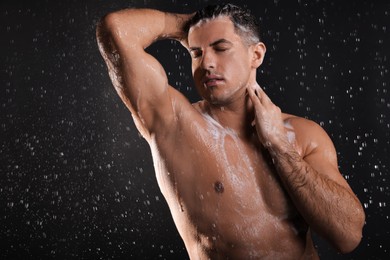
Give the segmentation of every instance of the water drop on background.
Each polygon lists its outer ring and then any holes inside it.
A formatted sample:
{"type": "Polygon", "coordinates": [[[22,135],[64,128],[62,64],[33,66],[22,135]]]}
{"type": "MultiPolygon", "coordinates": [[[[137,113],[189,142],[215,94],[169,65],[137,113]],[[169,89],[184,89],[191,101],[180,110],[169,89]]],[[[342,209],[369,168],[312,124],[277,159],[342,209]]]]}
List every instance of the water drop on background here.
{"type": "MultiPolygon", "coordinates": [[[[42,0],[19,3],[5,0],[1,4],[0,13],[1,55],[0,74],[0,190],[2,209],[0,220],[0,259],[13,259],[15,255],[23,259],[39,258],[138,259],[184,259],[188,258],[165,201],[156,183],[149,147],[136,131],[129,112],[123,105],[111,85],[106,68],[97,48],[95,36],[96,22],[107,12],[129,7],[148,7],[191,12],[212,1],[160,1],[156,0],[104,1],[99,3],[88,1],[48,1],[42,0]]],[[[260,2],[250,1],[244,3],[260,18],[262,39],[267,46],[267,54],[258,73],[258,80],[272,100],[286,112],[311,119],[318,123],[328,132],[336,147],[341,171],[363,204],[367,218],[362,242],[356,251],[346,256],[339,255],[326,245],[318,244],[321,257],[325,259],[384,259],[389,255],[390,245],[386,242],[390,234],[389,201],[390,98],[389,93],[389,22],[390,6],[384,1],[290,1],[269,0],[260,2]]],[[[150,47],[148,51],[160,59],[168,74],[169,82],[189,97],[192,102],[199,98],[192,82],[190,57],[179,43],[167,40],[150,47]]],[[[234,4],[242,5],[242,1],[232,0],[234,4]]]]}

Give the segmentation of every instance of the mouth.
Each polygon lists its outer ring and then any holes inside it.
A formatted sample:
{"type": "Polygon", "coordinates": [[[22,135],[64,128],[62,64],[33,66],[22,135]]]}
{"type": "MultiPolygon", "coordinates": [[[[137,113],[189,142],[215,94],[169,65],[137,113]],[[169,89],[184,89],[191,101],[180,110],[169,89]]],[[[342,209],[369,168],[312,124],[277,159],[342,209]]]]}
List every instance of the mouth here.
{"type": "Polygon", "coordinates": [[[207,75],[209,76],[205,76],[203,82],[204,86],[209,87],[213,87],[218,85],[222,83],[224,80],[223,78],[217,75],[207,75]]]}

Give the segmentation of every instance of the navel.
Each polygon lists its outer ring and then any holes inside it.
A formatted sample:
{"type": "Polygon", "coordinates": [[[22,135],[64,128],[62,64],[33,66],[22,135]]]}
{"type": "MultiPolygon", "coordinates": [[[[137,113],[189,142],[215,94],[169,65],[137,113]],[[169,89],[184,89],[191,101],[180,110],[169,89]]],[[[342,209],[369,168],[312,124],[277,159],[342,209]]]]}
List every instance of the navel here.
{"type": "Polygon", "coordinates": [[[214,183],[214,188],[217,193],[223,193],[224,191],[224,187],[222,183],[223,182],[217,181],[214,183]]]}

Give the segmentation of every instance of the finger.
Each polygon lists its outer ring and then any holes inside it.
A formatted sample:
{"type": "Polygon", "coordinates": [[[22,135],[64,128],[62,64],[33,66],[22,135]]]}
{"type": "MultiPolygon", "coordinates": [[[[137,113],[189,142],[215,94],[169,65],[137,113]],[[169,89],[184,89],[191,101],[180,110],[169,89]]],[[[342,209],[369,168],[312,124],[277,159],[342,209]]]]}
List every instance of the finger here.
{"type": "Polygon", "coordinates": [[[248,87],[247,86],[247,91],[250,98],[253,99],[255,94],[254,95],[254,90],[252,88],[248,87]]]}
{"type": "Polygon", "coordinates": [[[257,97],[262,101],[263,96],[268,99],[270,98],[266,95],[266,94],[263,89],[260,85],[257,84],[252,87],[252,88],[254,91],[257,97]]]}
{"type": "Polygon", "coordinates": [[[256,95],[254,91],[249,95],[249,96],[252,103],[256,111],[257,110],[261,110],[262,108],[262,104],[260,98],[256,95]]]}
{"type": "Polygon", "coordinates": [[[255,89],[254,92],[256,96],[260,98],[260,97],[259,94],[260,96],[258,89],[255,89]]]}
{"type": "Polygon", "coordinates": [[[259,98],[259,94],[255,92],[257,91],[256,90],[250,87],[248,87],[247,90],[250,98],[252,102],[256,104],[260,104],[261,103],[259,98]]]}
{"type": "MultiPolygon", "coordinates": [[[[247,89],[250,99],[251,100],[253,105],[254,105],[255,109],[260,105],[260,101],[256,94],[254,89],[250,87],[247,88],[247,89]]],[[[255,118],[251,121],[251,125],[253,128],[256,124],[256,115],[255,118]]]]}
{"type": "Polygon", "coordinates": [[[272,103],[273,105],[273,103],[269,97],[262,88],[258,85],[258,87],[256,87],[256,89],[258,93],[259,97],[261,100],[263,104],[268,103],[272,103]]]}

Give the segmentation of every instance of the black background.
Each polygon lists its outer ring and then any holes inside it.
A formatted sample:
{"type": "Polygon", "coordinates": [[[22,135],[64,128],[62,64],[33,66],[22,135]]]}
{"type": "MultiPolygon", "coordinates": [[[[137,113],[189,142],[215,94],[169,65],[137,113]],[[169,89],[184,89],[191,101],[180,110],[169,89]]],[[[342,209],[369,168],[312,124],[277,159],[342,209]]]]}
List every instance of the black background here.
{"type": "MultiPolygon", "coordinates": [[[[149,147],[136,131],[130,115],[113,89],[104,63],[98,51],[95,38],[95,24],[105,13],[128,7],[146,7],[175,12],[191,12],[207,4],[221,1],[160,1],[154,0],[128,1],[21,1],[1,0],[0,5],[0,211],[0,259],[188,259],[187,255],[156,182],[149,147]]],[[[352,254],[339,255],[321,239],[315,238],[322,259],[389,259],[389,214],[389,156],[390,128],[389,65],[390,5],[388,1],[288,1],[269,1],[230,1],[250,8],[261,23],[263,40],[267,46],[267,54],[263,66],[259,69],[258,80],[272,99],[283,111],[312,119],[324,127],[334,142],[339,156],[340,170],[364,205],[367,217],[361,244],[352,254]]],[[[189,56],[177,42],[163,41],[150,47],[149,51],[157,57],[165,67],[171,83],[187,95],[192,102],[199,99],[192,88],[189,56]]]]}

